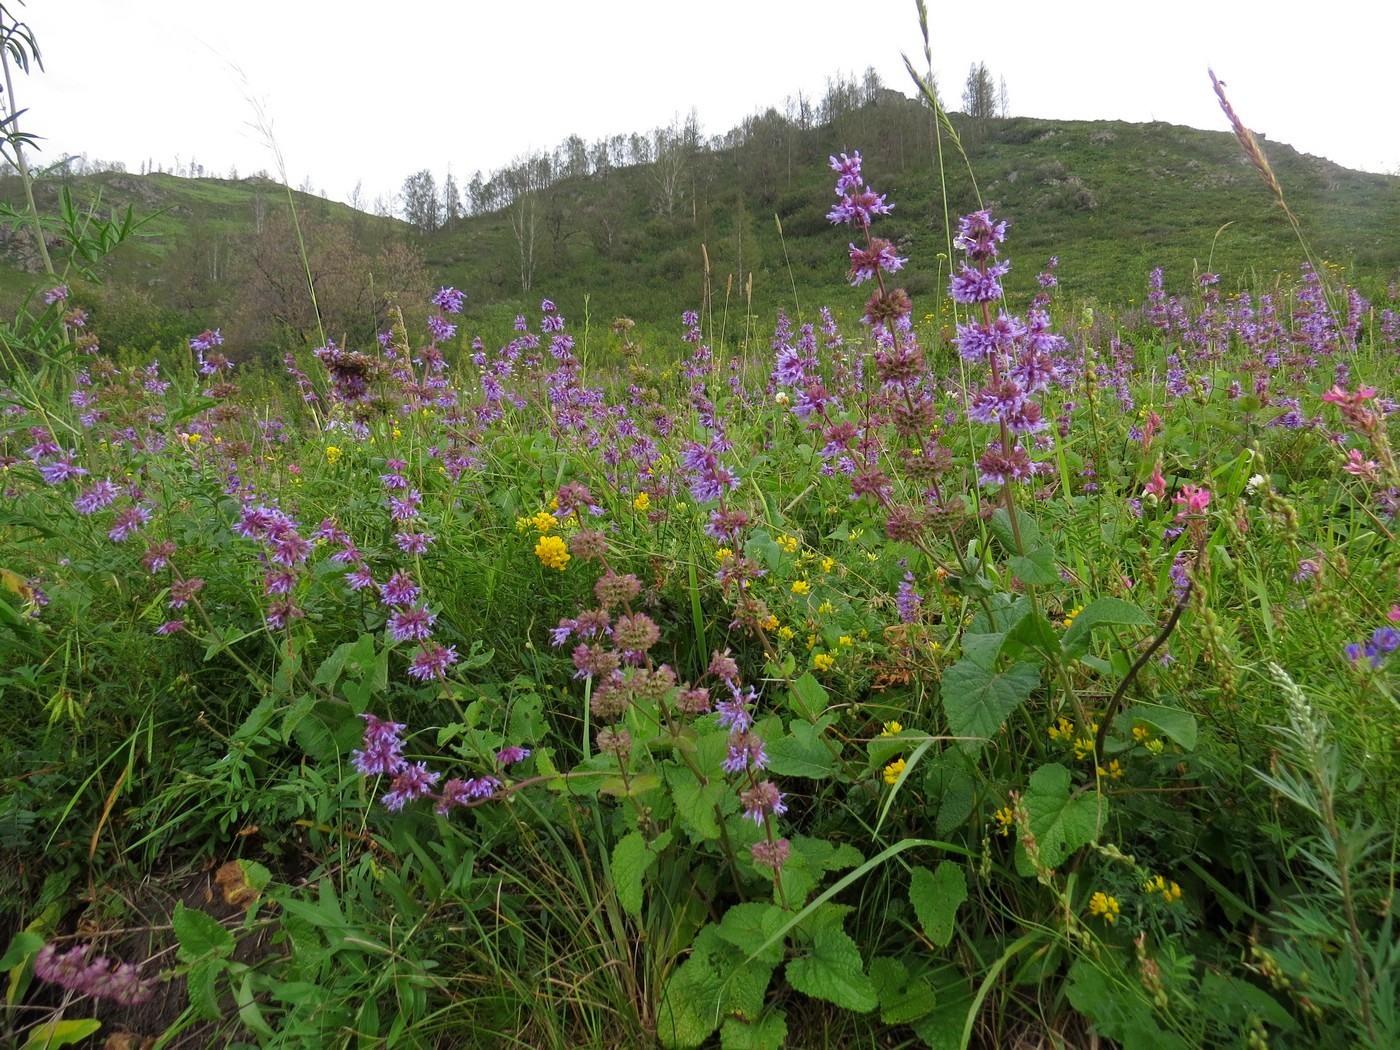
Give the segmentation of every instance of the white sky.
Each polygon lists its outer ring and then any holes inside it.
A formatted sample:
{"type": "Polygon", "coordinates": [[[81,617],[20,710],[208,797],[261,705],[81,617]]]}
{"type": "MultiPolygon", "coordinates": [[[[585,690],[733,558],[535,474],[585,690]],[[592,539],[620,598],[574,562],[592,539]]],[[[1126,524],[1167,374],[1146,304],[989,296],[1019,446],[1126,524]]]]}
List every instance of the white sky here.
{"type": "MultiPolygon", "coordinates": [[[[334,199],[346,200],[359,179],[366,203],[395,194],[408,174],[428,167],[440,183],[449,166],[463,186],[474,170],[498,168],[529,149],[550,149],[572,132],[588,140],[661,126],[696,107],[704,135],[718,134],[800,89],[820,99],[828,75],[876,67],[886,85],[913,94],[899,52],[923,62],[914,0],[406,0],[376,6],[355,0],[102,0],[10,0],[4,5],[27,22],[40,42],[46,69],[14,80],[24,130],[43,136],[39,165],[71,153],[124,162],[134,172],[150,157],[166,168],[195,160],[217,173],[279,172],[265,136],[254,128],[256,99],[265,108],[293,186],[305,179],[334,199]]],[[[1400,38],[1400,6],[1389,0],[1223,0],[1152,3],[1137,0],[993,0],[984,4],[929,0],[935,68],[945,104],[956,110],[969,65],[978,60],[1006,79],[1012,114],[1067,119],[1158,120],[1227,131],[1206,75],[1214,67],[1243,121],[1269,138],[1365,171],[1400,171],[1400,120],[1394,117],[1395,42],[1400,38]]]]}

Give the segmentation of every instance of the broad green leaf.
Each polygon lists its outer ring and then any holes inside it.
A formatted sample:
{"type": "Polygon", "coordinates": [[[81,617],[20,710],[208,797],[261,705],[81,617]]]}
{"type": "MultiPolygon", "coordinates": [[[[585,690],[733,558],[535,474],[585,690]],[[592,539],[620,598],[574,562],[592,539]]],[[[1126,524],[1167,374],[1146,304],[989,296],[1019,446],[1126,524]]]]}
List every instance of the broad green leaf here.
{"type": "Polygon", "coordinates": [[[375,655],[375,635],[365,634],[355,641],[341,644],[321,662],[313,679],[313,685],[333,685],[343,673],[347,672],[355,678],[361,678],[366,670],[372,668],[375,655]]]}
{"type": "Polygon", "coordinates": [[[1013,556],[1008,559],[1008,566],[1017,578],[1028,584],[1040,586],[1052,585],[1059,582],[1059,574],[1055,567],[1055,553],[1052,547],[1042,546],[1030,551],[1024,556],[1013,556]]]}
{"type": "Polygon", "coordinates": [[[670,844],[672,832],[664,831],[649,843],[640,831],[632,831],[618,842],[614,848],[611,865],[614,885],[618,900],[624,911],[635,917],[640,917],[643,898],[643,881],[645,874],[656,862],[660,853],[670,844]]]}
{"type": "Polygon", "coordinates": [[[1147,723],[1169,737],[1186,751],[1194,751],[1198,737],[1197,723],[1193,714],[1179,708],[1144,703],[1132,706],[1121,716],[1130,734],[1133,722],[1147,723]]]}
{"type": "Polygon", "coordinates": [[[1091,633],[1095,627],[1106,625],[1135,626],[1155,626],[1155,622],[1137,606],[1122,599],[1111,597],[1100,597],[1092,602],[1077,614],[1060,641],[1065,658],[1072,661],[1087,652],[1091,633]]]}
{"type": "Polygon", "coordinates": [[[783,940],[775,941],[764,948],[773,932],[781,926],[789,913],[779,906],[762,902],[746,902],[733,905],[726,912],[717,930],[718,936],[741,950],[746,958],[753,958],[761,962],[776,964],[783,959],[783,940]]]}
{"type": "Polygon", "coordinates": [[[720,1032],[722,1050],[780,1050],[787,1045],[786,1013],[779,1009],[773,1009],[764,1013],[757,1021],[747,1022],[735,1017],[726,1018],[720,1032]]]}
{"type": "Polygon", "coordinates": [[[1111,976],[1088,959],[1079,959],[1071,966],[1065,991],[1070,1004],[1092,1023],[1100,1034],[1134,1050],[1185,1050],[1188,1045],[1179,1035],[1165,1030],[1157,1023],[1152,1005],[1139,984],[1119,972],[1111,976]]]}
{"type": "Polygon", "coordinates": [[[46,1050],[75,1044],[100,1030],[102,1023],[95,1019],[60,1020],[56,1019],[39,1025],[30,1031],[29,1036],[24,1045],[24,1050],[46,1050]]]}
{"type": "Polygon", "coordinates": [[[769,769],[777,774],[812,779],[823,779],[832,775],[836,767],[838,757],[833,752],[840,745],[824,740],[825,718],[816,725],[794,718],[789,726],[788,735],[779,737],[766,745],[769,769]]]}
{"type": "Polygon", "coordinates": [[[943,947],[951,941],[954,921],[957,910],[968,897],[966,876],[962,866],[944,859],[933,873],[922,867],[916,867],[911,876],[910,899],[923,931],[936,946],[943,947]]]}
{"type": "Polygon", "coordinates": [[[45,945],[45,938],[38,934],[27,930],[17,933],[11,941],[3,956],[0,956],[0,970],[9,970],[22,964],[36,954],[45,945]]]}
{"type": "Polygon", "coordinates": [[[788,695],[788,706],[796,714],[809,721],[813,721],[824,714],[829,704],[829,696],[826,690],[811,672],[806,672],[792,682],[788,695]]]}
{"type": "Polygon", "coordinates": [[[706,926],[696,937],[690,957],[675,970],[667,982],[657,1009],[657,1037],[667,1049],[690,1050],[701,1045],[715,1030],[726,1015],[737,1012],[745,1016],[759,1016],[774,966],[755,960],[747,963],[741,950],[721,939],[715,926],[706,926]]]}
{"type": "Polygon", "coordinates": [[[922,975],[910,981],[906,965],[899,960],[886,957],[877,957],[869,962],[869,975],[875,987],[880,1005],[880,1021],[886,1024],[907,1024],[925,1016],[934,1009],[937,999],[930,982],[922,975]]]}
{"type": "MultiPolygon", "coordinates": [[[[1007,551],[1017,551],[1016,536],[1017,530],[1013,530],[1008,512],[1005,507],[998,507],[993,512],[990,523],[992,532],[1007,551]]],[[[1029,550],[1043,546],[1040,530],[1034,518],[1030,515],[1022,511],[1018,513],[1016,523],[1023,548],[1029,550]]]]}
{"type": "MultiPolygon", "coordinates": [[[[1058,764],[1052,763],[1041,767],[1032,774],[1023,798],[1030,819],[1030,829],[1035,838],[1042,866],[1053,869],[1059,866],[1069,855],[1095,838],[1100,812],[1100,799],[1092,794],[1084,794],[1072,799],[1070,771],[1058,764]]],[[[1034,875],[1035,869],[1022,845],[1018,845],[1016,859],[1018,871],[1023,875],[1034,875]]]]}
{"type": "Polygon", "coordinates": [[[984,741],[998,732],[1009,714],[1027,699],[1040,683],[1039,665],[1029,662],[1018,662],[1004,672],[991,671],[970,660],[962,659],[944,672],[940,690],[941,699],[950,730],[954,736],[968,738],[961,741],[962,748],[969,752],[976,750],[984,741]]]}
{"type": "Polygon", "coordinates": [[[219,998],[216,988],[216,980],[227,964],[222,959],[206,958],[192,964],[186,978],[189,1003],[198,1015],[207,1020],[218,1020],[221,1015],[219,1009],[219,998]]]}
{"type": "Polygon", "coordinates": [[[953,972],[946,983],[934,983],[936,1005],[931,1013],[911,1025],[915,1033],[930,1050],[965,1050],[963,1035],[969,1011],[973,1005],[973,997],[960,973],[953,972]]]}
{"type": "Polygon", "coordinates": [[[716,777],[703,786],[688,768],[678,765],[668,767],[664,773],[670,788],[676,815],[692,840],[698,842],[719,840],[721,831],[716,814],[716,805],[729,789],[724,780],[716,777]]]}
{"type": "Polygon", "coordinates": [[[969,631],[963,635],[961,646],[963,656],[984,668],[992,669],[1006,639],[1006,632],[974,633],[969,631]]]}
{"type": "Polygon", "coordinates": [[[863,971],[861,958],[855,942],[841,929],[824,927],[813,934],[809,953],[790,960],[785,969],[787,979],[794,989],[808,996],[830,1002],[842,1008],[862,1012],[874,1010],[879,1004],[873,984],[863,971]]]}
{"type": "Polygon", "coordinates": [[[171,921],[173,929],[179,944],[178,955],[181,960],[191,962],[211,956],[225,957],[231,955],[234,947],[233,934],[203,910],[187,908],[182,902],[177,902],[171,921]]]}

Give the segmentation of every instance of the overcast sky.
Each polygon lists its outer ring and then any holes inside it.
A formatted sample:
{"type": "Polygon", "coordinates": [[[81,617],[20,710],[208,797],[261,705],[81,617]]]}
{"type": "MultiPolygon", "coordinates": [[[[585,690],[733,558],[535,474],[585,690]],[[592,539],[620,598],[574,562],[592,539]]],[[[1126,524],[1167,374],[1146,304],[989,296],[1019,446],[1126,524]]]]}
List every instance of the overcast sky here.
{"type": "MultiPolygon", "coordinates": [[[[913,94],[900,53],[922,63],[915,0],[402,0],[377,6],[348,0],[30,0],[25,7],[12,0],[3,5],[28,23],[42,48],[45,68],[14,80],[24,130],[43,136],[39,165],[71,153],[124,162],[133,172],[149,159],[168,169],[193,160],[217,174],[279,171],[266,134],[257,129],[259,106],[284,157],[287,179],[345,201],[360,179],[365,203],[394,195],[407,175],[427,167],[440,182],[449,166],[461,184],[532,149],[550,149],[572,132],[588,139],[662,126],[695,107],[704,135],[717,134],[800,90],[820,98],[829,74],[876,68],[886,85],[913,94]]],[[[1131,0],[1008,0],[985,5],[929,0],[935,69],[945,105],[956,110],[970,63],[982,61],[1007,83],[1011,114],[1066,119],[1156,120],[1227,131],[1205,70],[1214,67],[1243,121],[1273,140],[1368,171],[1400,171],[1400,122],[1392,113],[1400,6],[1390,0],[1314,2],[1243,0],[1149,4],[1131,0]]]]}

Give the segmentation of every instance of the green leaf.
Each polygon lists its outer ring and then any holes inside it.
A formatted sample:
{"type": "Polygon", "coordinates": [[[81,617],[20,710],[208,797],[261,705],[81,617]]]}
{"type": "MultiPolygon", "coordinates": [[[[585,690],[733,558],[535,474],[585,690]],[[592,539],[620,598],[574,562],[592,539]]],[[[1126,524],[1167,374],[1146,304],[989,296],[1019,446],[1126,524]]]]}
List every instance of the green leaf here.
{"type": "Polygon", "coordinates": [[[0,970],[10,970],[22,964],[32,958],[45,945],[45,938],[38,934],[27,930],[17,933],[11,941],[3,956],[0,956],[0,970]]]}
{"type": "Polygon", "coordinates": [[[719,1025],[727,1014],[738,1012],[744,1016],[756,1016],[760,1014],[773,969],[773,965],[756,961],[746,962],[740,950],[722,939],[715,926],[707,926],[696,936],[691,955],[670,976],[657,1009],[657,1037],[668,1050],[690,1050],[701,1045],[719,1025]]]}
{"type": "Polygon", "coordinates": [[[1121,717],[1131,731],[1132,722],[1148,723],[1187,751],[1194,751],[1198,737],[1197,721],[1191,713],[1178,708],[1142,703],[1128,708],[1121,717]]]}
{"type": "Polygon", "coordinates": [[[973,1008],[973,997],[961,975],[954,972],[948,982],[935,985],[934,990],[936,1005],[931,1013],[911,1025],[917,1036],[932,1050],[965,1050],[963,1035],[969,1010],[973,1008]]]}
{"type": "Polygon", "coordinates": [[[957,910],[968,897],[965,871],[961,866],[945,859],[932,874],[924,867],[915,867],[911,877],[910,899],[923,931],[936,946],[943,947],[951,941],[954,921],[957,910]]]}
{"type": "Polygon", "coordinates": [[[1091,633],[1095,627],[1106,625],[1139,626],[1155,626],[1155,621],[1134,604],[1114,597],[1101,597],[1094,600],[1077,615],[1061,640],[1062,650],[1067,660],[1076,659],[1087,652],[1091,633]]]}
{"type": "Polygon", "coordinates": [[[232,954],[234,947],[234,939],[231,933],[211,916],[202,910],[188,908],[181,902],[177,902],[172,918],[172,926],[179,944],[178,955],[181,960],[191,962],[213,956],[226,957],[232,954]]]}
{"type": "MultiPolygon", "coordinates": [[[[998,507],[993,512],[990,523],[992,532],[1007,551],[1017,551],[1016,532],[1012,527],[1009,514],[1005,507],[998,507]]],[[[1020,511],[1017,516],[1017,524],[1024,549],[1039,548],[1043,546],[1041,534],[1038,525],[1032,516],[1020,511]]]]}
{"type": "Polygon", "coordinates": [[[1059,574],[1055,567],[1055,552],[1051,546],[1042,546],[1030,551],[1024,556],[1011,556],[1007,563],[1014,575],[1026,584],[1045,586],[1059,583],[1059,574]]]}
{"type": "Polygon", "coordinates": [[[679,819],[682,827],[694,842],[717,841],[722,836],[716,813],[716,806],[727,791],[727,783],[718,777],[712,779],[708,784],[702,785],[688,768],[678,765],[665,768],[665,776],[670,788],[676,815],[679,819]]]}
{"type": "Polygon", "coordinates": [[[815,725],[795,718],[790,724],[788,734],[766,744],[770,770],[781,775],[802,777],[810,779],[823,779],[832,775],[836,767],[837,757],[822,735],[826,725],[826,718],[815,725]]]}
{"type": "Polygon", "coordinates": [[[829,702],[829,696],[826,690],[811,672],[806,672],[791,683],[788,695],[788,707],[796,714],[809,721],[814,721],[826,712],[829,702]]]}
{"type": "Polygon", "coordinates": [[[643,879],[646,873],[656,862],[660,853],[669,845],[672,835],[671,831],[664,831],[650,844],[640,831],[632,831],[618,842],[614,848],[612,859],[612,876],[618,901],[625,912],[635,917],[640,917],[643,898],[643,879]]]}
{"type": "Polygon", "coordinates": [[[963,635],[961,646],[964,657],[987,669],[992,669],[1006,639],[1006,632],[976,633],[969,631],[963,635]]]}
{"type": "MultiPolygon", "coordinates": [[[[1069,854],[1092,841],[1096,837],[1101,805],[1106,808],[1107,803],[1094,794],[1087,794],[1071,799],[1069,770],[1058,764],[1052,763],[1041,767],[1032,774],[1023,800],[1029,815],[1030,829],[1036,840],[1042,866],[1053,869],[1059,866],[1069,854]]],[[[1018,845],[1016,860],[1018,871],[1023,875],[1034,875],[1035,868],[1022,845],[1018,845]]]]}
{"type": "Polygon", "coordinates": [[[786,1013],[778,1008],[766,1012],[755,1022],[746,1022],[735,1017],[726,1018],[720,1032],[722,1050],[780,1050],[787,1045],[786,1013]]]}
{"type": "Polygon", "coordinates": [[[62,1020],[55,1019],[41,1024],[30,1030],[29,1036],[24,1045],[24,1050],[46,1050],[70,1045],[79,1042],[100,1030],[102,1023],[96,1019],[62,1020]]]}
{"type": "Polygon", "coordinates": [[[341,644],[319,664],[313,680],[314,685],[333,685],[346,670],[355,678],[361,678],[366,670],[372,668],[375,654],[375,636],[367,634],[354,641],[341,644]]]}
{"type": "Polygon", "coordinates": [[[911,981],[906,966],[900,960],[878,956],[869,963],[869,973],[880,1003],[880,1021],[886,1024],[908,1024],[929,1014],[936,1006],[937,998],[927,977],[920,976],[911,981]]]}
{"type": "Polygon", "coordinates": [[[862,1012],[874,1010],[879,1004],[872,981],[863,972],[859,951],[855,943],[842,929],[824,928],[813,932],[810,953],[793,959],[785,967],[785,975],[793,988],[811,997],[828,1001],[842,1008],[862,1012]]]}
{"type": "Polygon", "coordinates": [[[1020,661],[1004,672],[993,672],[968,659],[961,659],[944,672],[940,691],[941,699],[950,730],[954,736],[968,738],[961,741],[962,750],[971,752],[999,731],[1009,714],[1027,699],[1040,683],[1040,670],[1038,664],[1020,661]]]}
{"type": "Polygon", "coordinates": [[[226,964],[224,960],[210,957],[192,964],[186,977],[187,989],[190,1005],[198,1015],[207,1020],[218,1020],[221,1016],[219,1008],[216,981],[226,964]]]}
{"type": "Polygon", "coordinates": [[[733,904],[725,914],[717,930],[718,936],[742,951],[745,957],[776,965],[783,957],[783,943],[781,939],[768,944],[772,935],[788,917],[788,912],[777,905],[759,902],[733,904]]]}

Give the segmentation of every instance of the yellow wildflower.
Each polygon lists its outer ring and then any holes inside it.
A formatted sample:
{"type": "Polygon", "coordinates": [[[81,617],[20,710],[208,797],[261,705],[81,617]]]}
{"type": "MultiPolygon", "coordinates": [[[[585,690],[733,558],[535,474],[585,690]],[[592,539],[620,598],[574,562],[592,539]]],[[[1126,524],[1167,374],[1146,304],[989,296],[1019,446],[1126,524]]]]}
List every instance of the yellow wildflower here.
{"type": "Polygon", "coordinates": [[[880,735],[886,737],[898,735],[903,729],[902,724],[897,721],[891,721],[884,724],[880,735]]]}
{"type": "Polygon", "coordinates": [[[787,626],[783,626],[778,631],[778,637],[784,641],[790,641],[794,638],[795,633],[791,627],[787,626]]]}
{"type": "Polygon", "coordinates": [[[1071,722],[1064,717],[1060,717],[1055,725],[1051,726],[1047,731],[1051,740],[1056,741],[1067,741],[1073,738],[1074,728],[1071,722]]]}
{"type": "Polygon", "coordinates": [[[1140,744],[1144,744],[1152,734],[1150,727],[1142,723],[1138,723],[1133,726],[1132,733],[1134,741],[1140,744]]]}
{"type": "Polygon", "coordinates": [[[848,635],[843,635],[838,638],[838,643],[840,646],[847,647],[853,645],[853,639],[848,635]]]}
{"type": "Polygon", "coordinates": [[[825,600],[818,606],[817,611],[819,615],[831,615],[836,610],[830,601],[825,600]]]}
{"type": "Polygon", "coordinates": [[[779,625],[779,621],[776,615],[771,614],[760,622],[760,626],[765,630],[771,631],[776,629],[779,625]]]}
{"type": "Polygon", "coordinates": [[[1009,834],[1011,829],[1014,825],[1015,818],[1014,811],[1010,806],[1004,806],[995,811],[994,818],[998,826],[998,834],[1005,836],[1009,834]]]}
{"type": "Polygon", "coordinates": [[[402,432],[397,426],[392,429],[392,437],[397,439],[402,437],[402,432]]]}
{"type": "Polygon", "coordinates": [[[1081,737],[1073,741],[1073,749],[1076,758],[1081,760],[1089,757],[1094,751],[1094,739],[1087,737],[1081,737]]]}
{"type": "Polygon", "coordinates": [[[726,561],[733,557],[733,552],[731,548],[727,547],[721,547],[716,550],[715,555],[716,560],[720,562],[726,561]]]}
{"type": "Polygon", "coordinates": [[[899,758],[884,767],[883,772],[883,778],[886,784],[890,785],[894,785],[898,780],[905,768],[905,759],[899,758]]]}
{"type": "Polygon", "coordinates": [[[1082,612],[1083,608],[1082,604],[1074,606],[1071,610],[1066,613],[1062,622],[1062,627],[1068,629],[1073,623],[1078,614],[1082,612]]]}
{"type": "Polygon", "coordinates": [[[559,526],[559,521],[551,512],[539,511],[528,519],[530,524],[543,536],[559,526]]]}
{"type": "Polygon", "coordinates": [[[797,580],[792,583],[791,588],[792,593],[802,595],[808,594],[810,587],[806,580],[797,580]]]}
{"type": "Polygon", "coordinates": [[[342,451],[339,447],[332,445],[325,446],[325,457],[327,462],[332,465],[338,462],[342,455],[342,451]]]}
{"type": "Polygon", "coordinates": [[[1100,891],[1094,893],[1090,899],[1089,908],[1090,914],[1101,917],[1109,924],[1116,924],[1120,911],[1120,906],[1115,898],[1100,891]]]}
{"type": "Polygon", "coordinates": [[[534,553],[545,567],[564,571],[567,562],[571,557],[567,551],[566,543],[561,537],[549,535],[542,535],[534,548],[534,553]]]}
{"type": "Polygon", "coordinates": [[[1106,768],[1102,766],[1097,767],[1097,772],[1098,776],[1113,779],[1121,779],[1124,775],[1124,769],[1119,759],[1112,759],[1106,768]]]}
{"type": "Polygon", "coordinates": [[[1146,880],[1143,884],[1144,893],[1150,894],[1154,892],[1161,893],[1164,903],[1172,903],[1181,899],[1182,893],[1180,886],[1174,881],[1168,882],[1160,874],[1146,880]]]}
{"type": "Polygon", "coordinates": [[[642,512],[647,511],[650,507],[650,503],[649,494],[644,491],[637,494],[632,502],[633,509],[642,512]]]}
{"type": "Polygon", "coordinates": [[[785,552],[791,554],[796,552],[798,547],[798,540],[794,537],[783,535],[777,538],[776,543],[785,552]]]}
{"type": "Polygon", "coordinates": [[[813,661],[815,669],[822,672],[830,671],[836,662],[835,657],[826,653],[820,653],[813,656],[813,661]]]}
{"type": "Polygon", "coordinates": [[[821,563],[822,571],[829,574],[835,566],[834,558],[828,556],[823,558],[821,563]]]}

